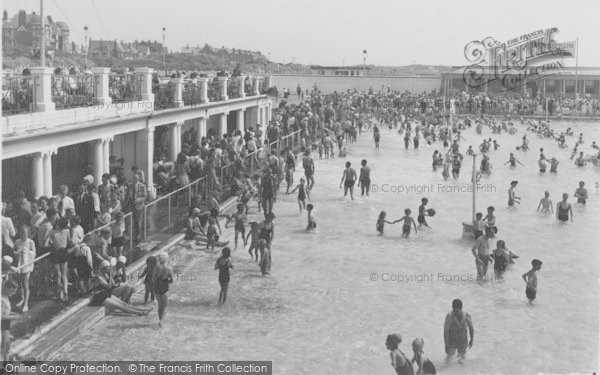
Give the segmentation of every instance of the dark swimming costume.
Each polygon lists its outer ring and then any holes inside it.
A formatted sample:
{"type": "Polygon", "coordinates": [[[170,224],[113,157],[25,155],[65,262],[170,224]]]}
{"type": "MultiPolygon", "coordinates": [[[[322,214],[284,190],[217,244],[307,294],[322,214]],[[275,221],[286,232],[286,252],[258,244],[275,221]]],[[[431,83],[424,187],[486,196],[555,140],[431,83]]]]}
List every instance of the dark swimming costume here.
{"type": "Polygon", "coordinates": [[[407,224],[403,225],[403,234],[410,234],[411,228],[410,224],[406,225],[407,224]]]}
{"type": "Polygon", "coordinates": [[[532,301],[536,298],[536,290],[533,289],[529,287],[527,287],[525,292],[528,299],[532,301]]]}
{"type": "Polygon", "coordinates": [[[426,223],[425,216],[423,215],[418,215],[417,219],[418,221],[418,223],[422,224],[426,223]]]}
{"type": "Polygon", "coordinates": [[[345,186],[345,187],[349,188],[354,186],[355,182],[355,180],[346,180],[344,184],[345,186]]]}
{"type": "Polygon", "coordinates": [[[581,197],[577,199],[577,203],[581,203],[584,204],[586,203],[586,199],[585,198],[581,198],[581,197]]]}
{"type": "Polygon", "coordinates": [[[68,252],[66,248],[62,248],[58,249],[52,249],[51,251],[51,255],[49,256],[50,260],[53,264],[61,264],[67,262],[68,256],[68,252]]]}
{"type": "Polygon", "coordinates": [[[566,208],[562,208],[562,207],[559,203],[558,208],[558,219],[562,221],[568,221],[569,219],[568,211],[568,207],[566,208]]]}

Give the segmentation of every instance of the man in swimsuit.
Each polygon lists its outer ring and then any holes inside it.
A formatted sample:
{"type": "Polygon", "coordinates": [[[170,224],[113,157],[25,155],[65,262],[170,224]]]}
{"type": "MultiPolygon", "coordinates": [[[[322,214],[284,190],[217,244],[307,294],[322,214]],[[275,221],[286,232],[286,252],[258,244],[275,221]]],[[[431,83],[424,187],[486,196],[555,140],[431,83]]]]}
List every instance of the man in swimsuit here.
{"type": "Polygon", "coordinates": [[[262,206],[265,217],[272,212],[275,197],[276,183],[271,173],[269,168],[265,168],[264,173],[261,179],[260,185],[261,197],[262,206]]]}
{"type": "Polygon", "coordinates": [[[368,160],[364,159],[361,162],[362,168],[361,166],[358,185],[361,189],[361,196],[365,195],[365,191],[366,191],[366,195],[369,196],[370,182],[370,169],[367,165],[367,161],[368,160]]]}
{"type": "Polygon", "coordinates": [[[551,194],[547,191],[546,190],[544,198],[541,199],[537,209],[537,212],[539,212],[541,207],[543,213],[554,213],[553,208],[552,200],[549,199],[549,194],[551,194]]]}
{"type": "Polygon", "coordinates": [[[467,348],[471,348],[473,344],[474,334],[474,330],[472,320],[469,314],[462,311],[462,302],[459,298],[452,301],[452,311],[446,315],[444,326],[444,335],[445,351],[447,355],[446,360],[448,363],[458,350],[460,363],[465,357],[467,348]],[[469,332],[470,340],[467,339],[467,329],[469,332]]]}
{"type": "Polygon", "coordinates": [[[576,190],[574,195],[577,199],[577,203],[586,204],[586,200],[588,199],[588,191],[584,187],[585,184],[584,181],[579,181],[579,186],[576,190]]]}
{"type": "Polygon", "coordinates": [[[477,271],[477,275],[478,281],[482,279],[486,276],[488,267],[490,260],[489,244],[489,240],[493,234],[486,230],[483,235],[478,237],[475,243],[472,248],[472,252],[475,258],[476,267],[477,271]]]}
{"type": "Polygon", "coordinates": [[[308,150],[307,150],[303,159],[303,166],[306,178],[307,184],[307,189],[311,191],[314,186],[314,170],[315,170],[314,166],[314,162],[310,155],[310,151],[308,150]]]}
{"type": "Polygon", "coordinates": [[[282,153],[284,157],[285,163],[285,179],[287,184],[286,193],[289,193],[289,189],[293,184],[293,173],[295,170],[295,157],[291,150],[288,147],[285,152],[284,150],[282,153]]]}
{"type": "Polygon", "coordinates": [[[344,184],[344,197],[347,196],[348,191],[350,191],[350,196],[353,201],[353,189],[354,185],[357,175],[356,171],[352,168],[350,162],[346,162],[346,168],[344,169],[342,178],[340,184],[340,189],[342,188],[342,184],[344,184]]]}
{"type": "Polygon", "coordinates": [[[573,219],[572,207],[571,204],[566,200],[568,199],[568,195],[567,193],[563,193],[562,197],[562,201],[557,204],[557,210],[556,208],[557,218],[559,220],[565,222],[569,221],[569,215],[572,223],[573,219]]]}

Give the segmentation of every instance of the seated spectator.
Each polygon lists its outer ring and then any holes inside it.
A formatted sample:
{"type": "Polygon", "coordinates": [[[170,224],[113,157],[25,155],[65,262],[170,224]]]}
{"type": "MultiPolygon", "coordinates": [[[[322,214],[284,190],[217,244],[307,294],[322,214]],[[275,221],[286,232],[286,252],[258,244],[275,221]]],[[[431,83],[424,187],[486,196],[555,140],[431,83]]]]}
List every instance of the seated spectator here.
{"type": "Polygon", "coordinates": [[[128,304],[134,290],[129,285],[123,285],[117,286],[111,274],[111,267],[109,262],[105,260],[100,264],[97,279],[100,291],[93,295],[91,304],[95,306],[104,306],[107,314],[109,314],[117,311],[122,313],[143,316],[148,314],[152,309],[152,307],[139,307],[128,304]]]}

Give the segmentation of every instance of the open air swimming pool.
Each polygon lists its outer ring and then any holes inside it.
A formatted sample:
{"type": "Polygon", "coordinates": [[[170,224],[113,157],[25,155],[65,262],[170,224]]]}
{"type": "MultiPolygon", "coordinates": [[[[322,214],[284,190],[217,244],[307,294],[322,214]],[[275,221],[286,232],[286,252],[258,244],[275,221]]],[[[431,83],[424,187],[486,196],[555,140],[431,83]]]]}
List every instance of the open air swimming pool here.
{"type": "MultiPolygon", "coordinates": [[[[494,280],[478,285],[470,243],[461,240],[461,222],[471,219],[471,195],[465,187],[470,183],[470,161],[466,161],[458,181],[445,180],[431,170],[431,155],[441,144],[404,150],[402,136],[383,128],[380,151],[375,151],[370,133],[362,136],[345,159],[316,161],[316,186],[311,196],[319,232],[305,233],[306,215],[299,216],[295,196],[280,196],[275,206],[276,220],[272,274],[264,279],[245,251],[235,251],[228,304],[220,309],[215,307],[218,293],[217,276],[213,269],[215,256],[196,251],[198,258],[189,271],[198,275],[193,283],[175,283],[172,288],[167,323],[161,334],[144,324],[131,323],[139,318],[110,317],[70,342],[59,356],[64,359],[105,359],[236,360],[243,359],[273,360],[275,374],[393,374],[384,340],[389,333],[398,332],[405,338],[399,348],[412,358],[411,341],[418,336],[425,340],[425,352],[443,374],[591,373],[597,369],[599,311],[598,307],[600,195],[593,184],[600,180],[599,169],[591,165],[577,169],[569,159],[571,149],[559,149],[556,143],[527,132],[531,150],[514,154],[526,167],[502,167],[521,140],[525,127],[518,124],[519,134],[492,135],[487,128],[481,137],[472,129],[465,131],[461,152],[471,143],[476,150],[483,137],[491,137],[501,145],[498,151],[491,151],[492,174],[480,181],[488,187],[478,195],[478,212],[494,204],[499,231],[495,240],[504,239],[509,249],[521,256],[500,281],[494,280]],[[454,298],[461,298],[475,325],[474,345],[462,366],[455,362],[447,368],[441,368],[444,359],[443,322],[454,298]],[[425,195],[438,214],[429,220],[433,230],[425,229],[407,240],[401,239],[401,225],[387,225],[383,238],[376,234],[375,225],[380,210],[386,210],[390,221],[401,217],[405,208],[412,208],[415,218],[418,205],[425,195]],[[586,206],[574,205],[574,223],[558,223],[554,217],[536,214],[537,204],[547,189],[555,205],[564,191],[570,194],[570,202],[579,180],[584,180],[591,196],[586,206]],[[379,189],[368,198],[344,199],[338,185],[346,159],[357,169],[364,157],[372,168],[372,181],[379,189]],[[521,275],[529,270],[532,258],[543,260],[536,306],[528,307],[521,275]],[[537,160],[542,146],[547,157],[556,157],[560,162],[557,175],[538,173],[537,160]],[[507,207],[507,191],[511,180],[518,180],[517,194],[523,202],[512,210],[507,207]],[[420,187],[424,190],[398,193],[382,191],[384,185],[420,187]]],[[[599,123],[554,123],[555,128],[573,127],[576,134],[584,132],[586,142],[582,150],[591,152],[591,140],[600,141],[599,123]]],[[[156,322],[155,312],[142,321],[156,322]]],[[[571,148],[575,137],[567,138],[571,148]]],[[[302,169],[294,174],[298,182],[302,169]]]]}

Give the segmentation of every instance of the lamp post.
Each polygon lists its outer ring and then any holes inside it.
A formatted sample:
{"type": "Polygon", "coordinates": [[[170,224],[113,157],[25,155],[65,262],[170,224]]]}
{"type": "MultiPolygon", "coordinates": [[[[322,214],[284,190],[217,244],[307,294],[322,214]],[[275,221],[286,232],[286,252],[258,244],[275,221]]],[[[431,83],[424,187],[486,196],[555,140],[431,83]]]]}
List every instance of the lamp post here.
{"type": "Polygon", "coordinates": [[[44,11],[43,0],[40,0],[40,7],[41,29],[40,50],[40,62],[42,67],[46,67],[45,60],[45,28],[44,11]]]}
{"type": "Polygon", "coordinates": [[[87,30],[88,32],[88,26],[84,26],[84,39],[85,57],[85,69],[87,69],[88,65],[88,52],[89,48],[87,30]]]}
{"type": "Polygon", "coordinates": [[[367,50],[363,50],[362,54],[363,56],[363,72],[366,76],[366,64],[367,50]]]}
{"type": "Polygon", "coordinates": [[[165,58],[166,50],[165,39],[166,33],[165,35],[166,29],[165,27],[162,28],[163,36],[163,41],[162,45],[163,53],[163,66],[165,74],[165,76],[167,75],[166,64],[166,56],[165,58]]]}

